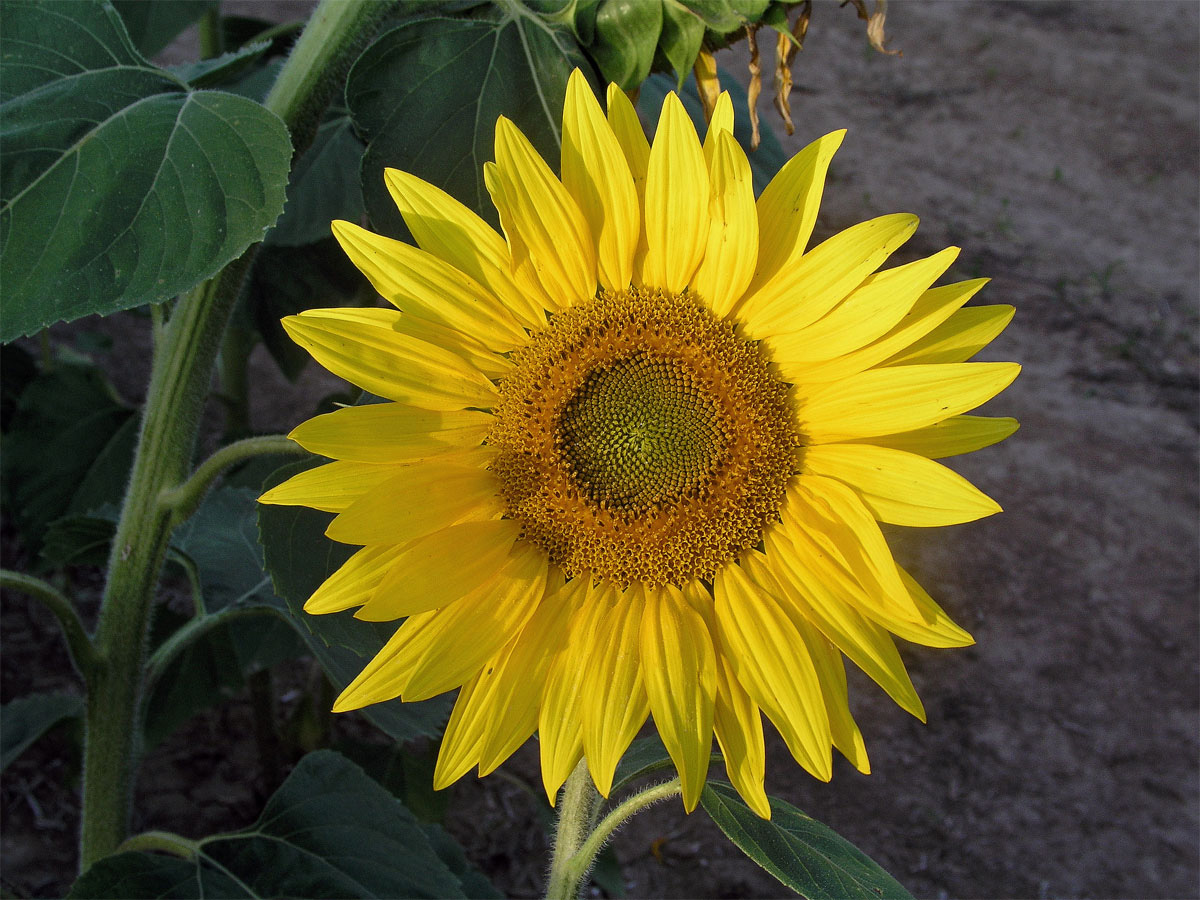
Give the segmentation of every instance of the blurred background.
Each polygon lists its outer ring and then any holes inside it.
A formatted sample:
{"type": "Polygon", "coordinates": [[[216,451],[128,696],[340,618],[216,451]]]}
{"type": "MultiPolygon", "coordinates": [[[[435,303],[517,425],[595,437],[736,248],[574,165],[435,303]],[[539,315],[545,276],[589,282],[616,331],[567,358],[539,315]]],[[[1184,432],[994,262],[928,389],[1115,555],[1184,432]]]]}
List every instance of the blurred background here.
{"type": "MultiPolygon", "coordinates": [[[[954,529],[892,531],[898,558],[979,643],[962,651],[901,647],[929,716],[924,726],[896,707],[868,680],[851,671],[851,704],[866,739],[874,774],[864,777],[837,760],[832,784],[818,784],[799,769],[775,734],[768,744],[768,791],[831,825],[922,897],[1192,897],[1200,893],[1200,579],[1198,575],[1198,344],[1200,340],[1200,6],[1193,2],[926,2],[889,5],[887,57],[871,51],[852,9],[817,1],[803,51],[795,59],[791,137],[770,104],[774,41],[763,39],[764,89],[758,109],[789,155],[829,130],[850,129],[833,165],[814,241],[865,218],[901,211],[919,214],[922,226],[893,262],[904,262],[954,244],[964,249],[949,279],[993,278],[975,302],[1014,304],[1017,318],[982,358],[1021,361],[1025,372],[984,414],[1017,416],[1022,430],[1000,446],[949,462],[1003,505],[1005,514],[954,529]]],[[[189,721],[146,759],[139,788],[140,829],[161,827],[194,836],[247,825],[283,774],[260,772],[247,697],[189,721]]],[[[632,896],[741,897],[781,895],[785,889],[739,853],[703,814],[686,817],[674,801],[636,818],[614,842],[625,890],[632,896]]],[[[3,786],[3,884],[6,895],[60,895],[74,870],[77,782],[65,735],[41,743],[7,769],[3,786]]],[[[545,863],[544,804],[521,783],[539,784],[533,743],[488,779],[457,784],[447,825],[477,865],[509,896],[539,896],[545,863]]],[[[22,596],[4,604],[2,699],[74,685],[52,619],[22,596]]],[[[252,419],[260,430],[288,432],[338,383],[312,366],[294,385],[284,381],[259,347],[252,419]]],[[[145,389],[146,322],[118,317],[85,325],[112,338],[113,381],[133,400],[145,389]]],[[[283,21],[305,16],[311,3],[224,1],[222,11],[283,21]]],[[[748,54],[744,43],[716,56],[722,67],[746,85],[748,54]]],[[[166,53],[194,59],[195,29],[166,53]]],[[[5,535],[6,565],[20,569],[21,548],[5,535]]],[[[348,733],[367,731],[350,715],[337,722],[348,733]]]]}

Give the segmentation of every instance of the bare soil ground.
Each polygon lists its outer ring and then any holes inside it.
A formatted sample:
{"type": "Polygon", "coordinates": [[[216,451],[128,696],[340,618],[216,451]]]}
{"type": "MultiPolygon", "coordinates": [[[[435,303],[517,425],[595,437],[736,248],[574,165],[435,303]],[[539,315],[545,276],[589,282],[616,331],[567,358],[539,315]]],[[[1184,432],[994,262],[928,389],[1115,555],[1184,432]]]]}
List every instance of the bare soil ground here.
{"type": "MultiPolygon", "coordinates": [[[[882,212],[915,211],[923,224],[902,255],[909,259],[954,243],[964,249],[952,276],[994,278],[979,301],[1016,305],[1017,318],[986,356],[1023,362],[1024,374],[987,412],[1018,416],[1023,427],[1012,440],[953,464],[1005,506],[1006,513],[969,526],[894,535],[898,556],[979,642],[965,651],[901,648],[928,710],[927,726],[910,719],[864,678],[851,677],[852,705],[871,751],[873,774],[864,778],[842,762],[827,786],[804,775],[777,738],[768,744],[768,790],[839,830],[921,897],[1194,897],[1200,895],[1200,577],[1198,573],[1198,287],[1200,280],[1200,5],[1193,3],[892,3],[887,33],[904,58],[871,55],[851,11],[820,2],[796,70],[791,151],[834,128],[850,128],[827,188],[818,237],[882,212]]],[[[267,780],[256,768],[244,703],[198,719],[147,759],[142,780],[143,825],[198,834],[251,821],[267,780]]],[[[642,814],[614,842],[631,897],[758,897],[783,895],[785,889],[736,851],[701,813],[686,818],[674,802],[642,814]]],[[[3,791],[3,885],[10,893],[52,896],[70,883],[76,810],[65,739],[33,751],[8,771],[3,791]]],[[[457,785],[449,825],[473,859],[510,896],[538,896],[545,847],[532,802],[507,779],[495,777],[457,785]]],[[[51,622],[16,597],[4,606],[3,699],[70,683],[51,622]]],[[[323,383],[311,372],[298,384],[266,393],[254,412],[260,428],[285,430],[306,414],[323,383]]],[[[536,747],[524,747],[504,769],[536,783],[536,747]]],[[[767,86],[760,113],[779,131],[767,86]]],[[[744,51],[723,56],[724,66],[743,72],[744,51]]],[[[22,562],[9,543],[6,566],[22,562]]]]}

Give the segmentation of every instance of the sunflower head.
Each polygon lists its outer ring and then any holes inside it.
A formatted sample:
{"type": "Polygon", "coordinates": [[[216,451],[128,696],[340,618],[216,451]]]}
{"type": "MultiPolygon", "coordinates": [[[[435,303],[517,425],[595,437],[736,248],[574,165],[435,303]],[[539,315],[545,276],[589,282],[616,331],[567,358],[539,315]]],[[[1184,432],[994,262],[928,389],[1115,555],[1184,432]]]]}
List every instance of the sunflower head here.
{"type": "Polygon", "coordinates": [[[857,664],[906,710],[924,717],[891,635],[938,648],[972,643],[893,558],[877,523],[923,526],[963,523],[999,511],[995,503],[935,459],[982,448],[1015,431],[1015,421],[964,415],[1013,381],[1016,364],[967,362],[1008,324],[1011,306],[964,306],[984,280],[933,286],[958,255],[956,247],[892,269],[879,267],[916,230],[915,216],[891,215],[863,222],[809,248],[827,168],[844,133],[823,136],[788,162],[756,200],[746,157],[732,136],[732,104],[722,95],[702,142],[674,94],[667,95],[651,144],[624,94],[610,85],[606,114],[577,70],[565,96],[561,172],[556,176],[513,123],[501,117],[484,177],[504,234],[431,184],[391,169],[386,182],[416,242],[414,247],[339,221],[332,228],[347,253],[394,309],[311,310],[283,320],[290,335],[328,369],[387,401],[322,415],[296,428],[291,438],[333,462],[295,476],[260,499],[336,512],[327,535],[362,548],[312,596],[305,608],[314,615],[356,608],[358,618],[401,623],[386,646],[337,699],[341,711],[397,697],[415,701],[460,687],[434,778],[443,787],[474,768],[487,775],[537,730],[550,801],[581,756],[606,796],[618,761],[650,714],[679,772],[688,811],[698,803],[715,733],[731,780],[753,810],[768,817],[762,713],[771,721],[800,765],[827,781],[835,747],[861,771],[870,771],[862,736],[848,709],[843,657],[857,664]]]}

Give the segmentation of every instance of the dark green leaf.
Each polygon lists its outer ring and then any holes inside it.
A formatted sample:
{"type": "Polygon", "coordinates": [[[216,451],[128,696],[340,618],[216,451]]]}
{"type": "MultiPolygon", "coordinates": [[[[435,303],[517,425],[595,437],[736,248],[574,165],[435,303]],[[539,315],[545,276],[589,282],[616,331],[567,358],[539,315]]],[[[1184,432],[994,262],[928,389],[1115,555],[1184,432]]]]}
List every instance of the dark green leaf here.
{"type": "Polygon", "coordinates": [[[358,222],[364,212],[360,175],[363,154],[365,147],[354,131],[348,115],[324,122],[312,145],[300,159],[293,170],[287,192],[287,201],[283,215],[269,235],[267,244],[282,246],[303,246],[330,238],[330,224],[335,218],[358,222]]]}
{"type": "Polygon", "coordinates": [[[701,803],[720,828],[744,853],[787,886],[811,900],[878,900],[882,898],[911,898],[910,894],[885,871],[859,850],[831,829],[782,800],[770,798],[772,818],[764,821],[748,808],[730,784],[710,780],[701,794],[701,803]]]}
{"type": "Polygon", "coordinates": [[[0,772],[5,769],[43,735],[64,719],[83,715],[83,700],[79,696],[62,693],[38,693],[16,699],[0,707],[0,772]]]}
{"type": "MultiPolygon", "coordinates": [[[[276,593],[285,601],[291,620],[337,689],[343,689],[391,637],[399,623],[371,623],[357,620],[348,612],[317,616],[304,614],[303,605],[311,595],[352,553],[354,548],[334,543],[323,535],[331,516],[305,507],[259,506],[259,536],[276,593]]],[[[367,707],[362,711],[372,722],[398,741],[439,734],[451,707],[448,695],[417,703],[405,703],[395,700],[367,707]]],[[[264,484],[266,489],[313,465],[308,461],[283,467],[264,484]]]]}
{"type": "Polygon", "coordinates": [[[220,21],[223,46],[227,48],[238,48],[267,39],[271,43],[266,57],[284,56],[294,44],[296,38],[303,29],[304,21],[298,20],[285,23],[278,23],[255,17],[231,15],[221,17],[220,21]]]}
{"type": "Polygon", "coordinates": [[[705,29],[704,21],[677,0],[663,0],[663,19],[660,49],[666,60],[676,73],[676,84],[680,87],[693,67],[702,45],[705,29]]]}
{"type": "Polygon", "coordinates": [[[146,62],[133,46],[117,12],[108,4],[7,1],[0,47],[3,64],[0,116],[6,161],[0,179],[0,271],[5,287],[0,297],[0,341],[28,334],[50,323],[167,300],[214,274],[264,234],[280,213],[292,148],[284,123],[261,106],[231,93],[190,92],[180,80],[146,62]]]}
{"type": "Polygon", "coordinates": [[[78,484],[67,511],[72,514],[88,514],[108,505],[116,504],[121,498],[132,466],[140,421],[138,415],[129,415],[96,456],[78,484]]]}
{"type": "Polygon", "coordinates": [[[588,67],[571,35],[514,6],[513,11],[496,22],[439,18],[411,21],[385,33],[359,58],[349,74],[346,97],[356,128],[369,141],[362,168],[362,182],[367,211],[376,228],[387,234],[402,236],[407,232],[382,180],[384,167],[402,168],[438,186],[493,223],[497,221],[481,176],[483,163],[492,159],[496,118],[503,113],[518,125],[553,168],[558,166],[561,114],[567,79],[574,66],[588,67]]]}
{"type": "Polygon", "coordinates": [[[15,344],[4,348],[0,356],[0,432],[7,432],[18,406],[20,397],[25,389],[38,375],[38,367],[33,355],[20,346],[15,344]]]}
{"type": "Polygon", "coordinates": [[[622,869],[613,846],[610,842],[598,854],[593,868],[590,874],[592,882],[604,891],[607,896],[615,898],[625,898],[626,892],[622,869]]]}
{"type": "Polygon", "coordinates": [[[430,745],[423,748],[400,746],[390,743],[385,745],[350,740],[339,742],[334,748],[363,768],[366,773],[396,796],[423,822],[435,823],[443,821],[452,792],[434,790],[432,785],[439,745],[430,745]]]}
{"type": "Polygon", "coordinates": [[[124,447],[125,425],[133,419],[133,411],[119,403],[109,385],[95,368],[76,365],[60,365],[51,372],[37,377],[24,390],[0,448],[0,469],[3,473],[6,507],[31,548],[37,548],[49,523],[69,512],[87,513],[73,502],[80,485],[89,484],[88,503],[96,505],[120,500],[129,463],[118,462],[120,448],[108,449],[115,441],[124,447]],[[89,476],[93,469],[98,473],[95,479],[89,476]]]}
{"type": "MultiPolygon", "coordinates": [[[[759,194],[788,158],[767,122],[760,122],[760,146],[755,150],[750,150],[751,130],[747,111],[747,97],[745,89],[726,71],[719,69],[718,73],[721,90],[729,92],[735,112],[734,136],[746,152],[752,171],[755,194],[759,194]]],[[[656,121],[666,93],[676,88],[668,76],[659,74],[650,76],[643,84],[638,103],[640,111],[651,121],[656,121]]],[[[686,82],[678,94],[700,135],[704,135],[707,129],[702,106],[696,95],[694,75],[689,73],[686,82]]]]}
{"type": "MultiPolygon", "coordinates": [[[[622,790],[636,780],[659,771],[673,770],[674,764],[661,740],[657,735],[636,740],[632,743],[619,763],[614,776],[613,793],[622,790]]],[[[711,763],[720,763],[722,759],[719,753],[713,752],[710,757],[711,763]]]]}
{"type": "Polygon", "coordinates": [[[112,0],[114,6],[119,13],[132,39],[142,54],[151,57],[167,46],[177,35],[202,16],[210,8],[217,6],[216,0],[112,0]]]}
{"type": "Polygon", "coordinates": [[[72,887],[70,897],[108,898],[189,897],[223,898],[312,897],[465,897],[463,881],[442,861],[419,824],[403,805],[346,759],[326,750],[307,755],[267,803],[258,821],[247,830],[201,839],[196,860],[187,861],[143,853],[121,853],[94,864],[72,887]]]}
{"type": "Polygon", "coordinates": [[[648,76],[663,26],[663,6],[659,0],[603,0],[596,13],[594,41],[589,50],[607,81],[615,83],[624,90],[633,90],[648,76]]]}
{"type": "Polygon", "coordinates": [[[194,88],[214,87],[224,85],[249,71],[270,47],[269,41],[249,45],[214,58],[172,67],[171,72],[194,88]]]}

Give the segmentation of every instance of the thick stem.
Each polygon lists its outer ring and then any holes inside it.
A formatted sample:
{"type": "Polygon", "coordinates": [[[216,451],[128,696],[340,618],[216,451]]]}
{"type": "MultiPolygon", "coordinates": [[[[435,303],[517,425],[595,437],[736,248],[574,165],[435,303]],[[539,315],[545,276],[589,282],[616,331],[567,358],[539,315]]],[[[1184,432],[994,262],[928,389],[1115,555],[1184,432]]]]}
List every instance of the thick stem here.
{"type": "Polygon", "coordinates": [[[108,576],[95,642],[98,659],[89,688],[86,706],[81,870],[115,850],[126,835],[135,763],[140,750],[139,710],[147,629],[153,594],[162,566],[173,521],[172,509],[160,501],[161,493],[181,483],[187,474],[220,336],[251,257],[249,253],[218,276],[183,298],[166,328],[163,341],[156,351],[134,463],[110,558],[108,576]]]}
{"type": "Polygon", "coordinates": [[[573,877],[570,863],[584,842],[590,823],[592,809],[599,795],[592,783],[585,759],[581,759],[567,780],[558,805],[551,865],[547,886],[546,900],[576,900],[581,888],[580,877],[573,877]]]}
{"type": "MultiPolygon", "coordinates": [[[[82,870],[115,850],[126,836],[140,731],[139,713],[149,614],[175,515],[161,497],[185,481],[220,341],[256,248],[252,248],[213,279],[182,298],[157,347],[132,471],[115,538],[95,642],[97,657],[87,699],[80,860],[82,870]]],[[[291,129],[295,154],[303,153],[315,133],[321,110],[390,4],[361,0],[322,0],[264,104],[291,129]]]]}

